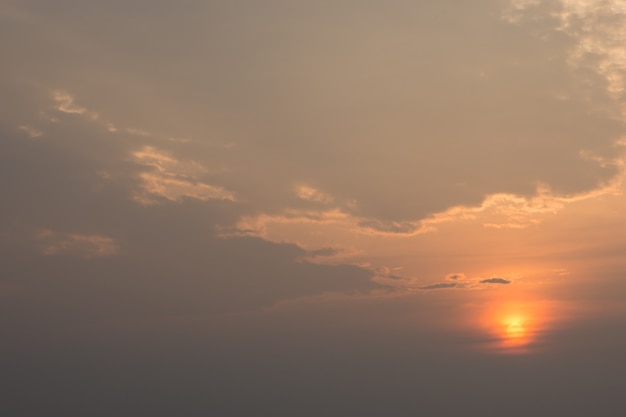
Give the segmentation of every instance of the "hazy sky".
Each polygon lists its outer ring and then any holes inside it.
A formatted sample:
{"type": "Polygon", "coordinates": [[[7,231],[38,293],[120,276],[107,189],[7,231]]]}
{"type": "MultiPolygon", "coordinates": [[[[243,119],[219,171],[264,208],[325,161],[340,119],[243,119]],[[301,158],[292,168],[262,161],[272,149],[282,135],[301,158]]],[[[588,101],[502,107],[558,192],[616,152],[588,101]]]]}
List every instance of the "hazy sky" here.
{"type": "Polygon", "coordinates": [[[9,417],[210,416],[615,416],[625,408],[626,360],[626,203],[624,173],[626,102],[626,0],[371,0],[158,0],[0,0],[0,332],[0,415],[9,417]]]}

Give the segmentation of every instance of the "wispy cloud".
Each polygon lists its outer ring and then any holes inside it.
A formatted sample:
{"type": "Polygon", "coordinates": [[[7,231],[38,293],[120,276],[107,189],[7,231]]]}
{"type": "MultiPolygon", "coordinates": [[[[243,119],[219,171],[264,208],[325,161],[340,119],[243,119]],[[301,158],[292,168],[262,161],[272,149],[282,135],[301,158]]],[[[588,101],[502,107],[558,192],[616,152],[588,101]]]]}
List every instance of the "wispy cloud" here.
{"type": "Polygon", "coordinates": [[[334,200],[332,196],[317,189],[313,187],[305,185],[297,186],[296,193],[299,199],[311,202],[326,203],[330,203],[334,200]]]}
{"type": "Polygon", "coordinates": [[[38,233],[37,239],[41,247],[42,252],[47,255],[67,254],[90,258],[95,257],[111,256],[117,253],[120,248],[118,242],[112,238],[104,235],[71,233],[53,231],[49,229],[44,229],[38,233]]]}
{"type": "MultiPolygon", "coordinates": [[[[57,104],[56,107],[57,110],[64,113],[73,114],[84,115],[88,113],[87,109],[76,104],[73,96],[66,92],[61,90],[57,90],[53,92],[53,98],[57,104]]],[[[97,117],[97,113],[92,113],[91,116],[93,117],[97,117]]]]}
{"type": "Polygon", "coordinates": [[[182,161],[175,158],[170,154],[150,146],[146,146],[141,149],[132,153],[133,162],[151,169],[139,174],[141,189],[135,195],[135,200],[142,204],[154,204],[158,201],[153,197],[160,197],[172,201],[177,201],[183,198],[192,198],[205,201],[213,199],[235,201],[234,193],[228,191],[222,187],[209,184],[201,180],[202,175],[208,172],[206,167],[194,161],[182,161]]]}
{"type": "Polygon", "coordinates": [[[512,284],[511,280],[499,277],[494,277],[483,279],[470,279],[465,276],[465,274],[459,273],[454,274],[450,274],[446,276],[446,281],[422,286],[415,287],[412,285],[408,285],[407,288],[415,288],[419,290],[427,290],[446,289],[461,288],[471,290],[481,289],[491,284],[500,285],[512,284]]]}
{"type": "Polygon", "coordinates": [[[22,125],[18,127],[19,130],[25,133],[31,138],[35,138],[43,136],[43,132],[39,129],[32,126],[26,125],[22,125]]]}

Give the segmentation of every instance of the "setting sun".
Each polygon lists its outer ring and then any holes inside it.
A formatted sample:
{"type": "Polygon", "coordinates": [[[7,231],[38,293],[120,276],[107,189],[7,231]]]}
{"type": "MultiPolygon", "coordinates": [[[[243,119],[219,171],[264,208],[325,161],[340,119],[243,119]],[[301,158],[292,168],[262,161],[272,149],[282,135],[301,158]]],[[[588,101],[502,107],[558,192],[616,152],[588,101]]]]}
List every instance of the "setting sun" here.
{"type": "MultiPolygon", "coordinates": [[[[530,313],[524,313],[526,314],[505,315],[501,322],[502,324],[499,331],[499,337],[500,341],[499,346],[500,348],[510,352],[518,352],[520,348],[524,348],[532,342],[534,338],[532,333],[529,328],[530,324],[530,313]]],[[[514,306],[517,309],[521,309],[525,307],[524,310],[532,311],[530,306],[514,306]]]]}
{"type": "Polygon", "coordinates": [[[498,353],[527,353],[533,350],[539,337],[548,329],[552,314],[549,301],[527,300],[504,302],[497,302],[486,308],[485,312],[482,318],[482,324],[492,337],[492,341],[486,348],[498,353]]]}
{"type": "Polygon", "coordinates": [[[506,329],[506,334],[508,338],[513,339],[519,339],[524,337],[526,333],[526,329],[525,328],[522,320],[516,318],[511,320],[510,320],[508,325],[506,329]]]}

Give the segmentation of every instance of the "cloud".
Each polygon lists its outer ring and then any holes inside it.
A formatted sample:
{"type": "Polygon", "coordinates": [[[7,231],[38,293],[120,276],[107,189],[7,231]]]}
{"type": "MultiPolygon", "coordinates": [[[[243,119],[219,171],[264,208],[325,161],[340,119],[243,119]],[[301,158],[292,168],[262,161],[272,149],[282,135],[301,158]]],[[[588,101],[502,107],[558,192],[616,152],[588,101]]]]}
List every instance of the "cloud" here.
{"type": "Polygon", "coordinates": [[[297,187],[296,192],[297,196],[301,199],[306,201],[322,203],[330,203],[333,201],[333,197],[321,191],[309,186],[302,185],[297,187]]]}
{"type": "MultiPolygon", "coordinates": [[[[364,4],[349,11],[331,3],[319,5],[315,14],[298,7],[286,10],[278,2],[259,14],[249,0],[236,13],[231,7],[200,4],[179,10],[166,4],[146,15],[123,12],[114,5],[104,6],[111,17],[125,15],[115,38],[103,36],[103,18],[83,5],[67,15],[45,11],[49,23],[29,37],[17,36],[16,50],[40,49],[37,39],[49,39],[49,51],[69,58],[52,62],[44,61],[41,54],[27,54],[28,61],[11,61],[2,71],[31,80],[33,85],[64,86],[54,91],[55,106],[59,112],[87,116],[106,114],[121,135],[125,127],[140,126],[150,137],[135,133],[133,140],[154,146],[159,138],[194,138],[193,145],[170,142],[177,159],[193,159],[205,167],[224,166],[230,171],[217,182],[201,181],[225,189],[250,203],[256,213],[275,215],[286,209],[314,209],[323,202],[361,221],[361,226],[389,233],[410,234],[420,230],[420,222],[456,207],[476,208],[495,195],[509,195],[529,200],[542,193],[537,184],[545,184],[557,198],[595,191],[620,173],[619,167],[579,156],[583,149],[612,162],[620,153],[611,146],[623,133],[616,104],[594,93],[602,86],[579,79],[572,57],[572,43],[562,37],[565,32],[574,39],[593,38],[585,63],[597,52],[607,77],[619,78],[621,63],[614,40],[620,23],[610,23],[606,10],[582,30],[573,24],[582,12],[587,16],[595,6],[563,17],[570,25],[548,17],[540,21],[543,29],[536,31],[537,20],[522,19],[508,26],[498,19],[500,3],[480,0],[448,12],[444,3],[408,3],[389,1],[387,18],[381,18],[377,4],[364,4]],[[168,23],[184,29],[172,36],[165,31],[144,39],[136,29],[136,19],[157,27],[168,23]],[[419,22],[408,22],[404,16],[419,16],[419,22]],[[176,55],[175,64],[162,57],[176,55]],[[49,71],[34,70],[48,64],[49,71]],[[327,28],[321,36],[318,27],[327,28]],[[138,60],[136,50],[144,51],[138,60]]],[[[515,1],[512,6],[516,13],[531,16],[546,9],[535,1],[515,1]]],[[[529,222],[521,221],[489,223],[490,227],[521,227],[529,222]]],[[[28,12],[44,12],[34,3],[28,12]]]]}
{"type": "Polygon", "coordinates": [[[509,3],[508,7],[505,7],[502,14],[502,18],[510,23],[514,24],[519,23],[521,19],[523,19],[524,15],[527,10],[539,6],[543,0],[509,0],[508,4],[509,3]]]}
{"type": "Polygon", "coordinates": [[[214,186],[201,182],[178,178],[171,174],[163,173],[142,173],[138,175],[140,177],[142,190],[134,195],[134,199],[139,203],[147,205],[156,204],[159,200],[153,197],[160,197],[172,201],[178,201],[184,198],[193,198],[206,201],[213,199],[233,201],[235,199],[233,194],[227,191],[223,187],[214,186]]]}
{"type": "MultiPolygon", "coordinates": [[[[472,288],[476,287],[476,284],[471,282],[467,282],[464,274],[450,274],[445,278],[454,282],[446,282],[438,283],[430,285],[418,287],[418,289],[423,290],[449,289],[454,288],[472,288]]],[[[512,282],[509,280],[497,277],[492,278],[484,279],[479,281],[480,284],[509,284],[512,282]]]]}
{"type": "Polygon", "coordinates": [[[448,274],[445,279],[457,281],[458,280],[465,280],[466,277],[464,273],[451,273],[453,274],[448,274]]]}
{"type": "MultiPolygon", "coordinates": [[[[86,108],[76,105],[74,97],[68,93],[64,91],[57,90],[53,92],[53,99],[56,101],[57,105],[56,109],[61,112],[70,114],[74,114],[83,115],[88,113],[88,110],[86,108]]],[[[95,116],[95,113],[92,114],[95,116]]]]}
{"type": "Polygon", "coordinates": [[[510,284],[511,282],[512,281],[503,278],[493,277],[495,278],[491,278],[480,280],[479,283],[484,284],[510,284]]]}
{"type": "Polygon", "coordinates": [[[210,185],[199,179],[208,171],[205,167],[194,161],[179,161],[169,154],[150,146],[145,146],[140,150],[133,152],[132,156],[135,162],[141,165],[152,168],[150,171],[140,173],[141,185],[141,190],[135,194],[135,200],[142,204],[154,204],[158,201],[153,197],[160,197],[172,201],[177,201],[185,197],[206,201],[213,199],[235,201],[234,194],[219,186],[210,185]]]}
{"type": "Polygon", "coordinates": [[[308,256],[312,258],[321,257],[331,257],[336,256],[336,255],[341,252],[337,249],[335,248],[321,248],[323,249],[311,250],[313,251],[308,251],[308,256]]]}
{"type": "Polygon", "coordinates": [[[422,228],[420,222],[404,221],[401,222],[397,221],[384,221],[364,218],[358,221],[358,226],[364,229],[369,229],[371,232],[385,234],[404,234],[411,235],[425,232],[426,230],[422,228]]]}
{"type": "Polygon", "coordinates": [[[535,0],[511,0],[511,7],[504,16],[509,21],[519,24],[523,23],[524,18],[543,18],[547,17],[556,18],[559,24],[556,30],[569,36],[574,42],[574,46],[568,50],[568,63],[574,70],[579,71],[579,76],[584,78],[587,83],[593,82],[585,71],[591,70],[601,77],[604,90],[613,98],[618,99],[623,96],[626,76],[626,57],[624,53],[622,40],[626,34],[626,8],[622,0],[559,0],[555,1],[535,0]]]}
{"type": "MultiPolygon", "coordinates": [[[[444,4],[390,1],[382,18],[377,4],[364,4],[349,11],[331,3],[319,5],[316,13],[306,13],[300,6],[283,10],[277,2],[258,14],[250,1],[250,9],[201,4],[179,9],[167,3],[145,14],[104,5],[112,19],[120,18],[115,37],[103,36],[103,17],[83,5],[66,14],[44,10],[36,2],[24,8],[34,15],[45,15],[47,24],[26,30],[16,27],[15,45],[3,44],[7,54],[14,50],[30,51],[2,66],[2,75],[22,115],[49,111],[60,121],[52,125],[26,117],[12,117],[14,125],[36,126],[55,139],[72,130],[57,152],[74,153],[102,177],[97,187],[119,186],[122,193],[148,210],[158,205],[209,203],[226,204],[233,210],[227,222],[215,221],[222,235],[258,236],[276,242],[294,242],[309,252],[326,247],[340,248],[341,253],[330,258],[360,265],[391,264],[374,258],[382,247],[400,247],[397,240],[374,244],[369,238],[408,238],[474,220],[491,232],[537,225],[582,196],[597,196],[622,170],[616,159],[622,151],[613,146],[623,129],[614,101],[605,98],[605,84],[584,82],[571,59],[577,28],[571,24],[566,37],[560,18],[520,19],[513,24],[502,22],[497,4],[483,0],[460,6],[451,14],[444,4]],[[185,28],[174,35],[154,31],[149,39],[137,32],[137,20],[155,28],[170,24],[185,28]],[[42,51],[68,59],[44,61],[42,51]],[[404,16],[419,16],[419,22],[409,22],[404,16]],[[194,138],[189,141],[174,141],[170,138],[194,138]],[[105,133],[111,142],[100,141],[105,133]],[[39,98],[46,93],[48,104],[39,98]]],[[[516,1],[513,6],[517,14],[536,17],[547,8],[535,1],[516,1]]],[[[65,230],[59,208],[57,224],[39,222],[34,229],[65,230]]],[[[609,39],[611,35],[592,24],[588,32],[609,39]]],[[[68,230],[91,230],[82,225],[68,230]]],[[[424,276],[412,270],[407,276],[424,276]]]]}
{"type": "Polygon", "coordinates": [[[22,125],[18,127],[18,129],[24,132],[31,138],[35,138],[43,136],[43,132],[40,130],[34,127],[27,125],[22,125]]]}
{"type": "Polygon", "coordinates": [[[571,54],[571,62],[574,66],[591,68],[605,79],[607,92],[616,98],[622,97],[624,90],[624,82],[626,75],[626,55],[623,48],[623,39],[626,35],[626,8],[623,1],[617,0],[593,0],[584,2],[573,0],[560,0],[563,8],[558,16],[561,21],[563,31],[577,40],[577,45],[571,54]]]}
{"type": "MultiPolygon", "coordinates": [[[[6,140],[0,142],[0,154],[5,162],[1,166],[0,186],[13,196],[0,206],[0,248],[7,269],[16,272],[2,276],[0,286],[28,287],[25,304],[35,295],[42,302],[35,308],[42,326],[60,311],[72,311],[78,321],[126,320],[195,314],[216,314],[258,310],[282,300],[334,292],[366,292],[382,287],[372,280],[373,272],[357,266],[341,264],[322,265],[311,262],[310,256],[328,257],[335,253],[331,250],[310,252],[293,244],[268,242],[256,237],[241,236],[224,238],[217,235],[219,228],[234,225],[248,210],[244,203],[223,198],[204,198],[208,194],[200,194],[195,198],[183,198],[192,192],[207,193],[207,188],[189,189],[187,184],[208,174],[206,167],[156,148],[138,148],[133,141],[111,141],[111,134],[81,120],[60,120],[45,141],[24,141],[20,134],[0,121],[0,131],[7,132],[6,140]],[[181,179],[183,190],[169,188],[158,191],[177,200],[177,204],[138,205],[130,198],[136,190],[136,176],[143,172],[162,176],[157,178],[181,179]],[[88,141],[82,140],[86,126],[91,129],[88,141]]],[[[18,305],[14,318],[16,323],[30,320],[18,305]]],[[[66,326],[77,324],[68,318],[66,326]]]]}
{"type": "Polygon", "coordinates": [[[425,286],[419,287],[418,288],[418,289],[423,290],[432,290],[441,289],[458,288],[462,288],[463,285],[458,283],[439,283],[435,284],[425,286]]]}
{"type": "Polygon", "coordinates": [[[41,245],[42,253],[46,255],[54,255],[65,254],[76,255],[88,258],[110,256],[116,254],[120,248],[118,242],[107,236],[93,234],[89,235],[85,234],[56,232],[48,229],[40,231],[37,235],[37,239],[41,245]]]}

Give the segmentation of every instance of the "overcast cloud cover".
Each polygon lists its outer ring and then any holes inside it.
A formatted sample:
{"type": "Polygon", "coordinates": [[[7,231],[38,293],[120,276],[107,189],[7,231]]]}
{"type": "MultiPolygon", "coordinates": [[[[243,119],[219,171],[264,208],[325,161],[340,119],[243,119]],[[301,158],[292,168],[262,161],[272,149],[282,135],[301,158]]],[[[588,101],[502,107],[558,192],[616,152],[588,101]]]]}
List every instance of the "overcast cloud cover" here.
{"type": "Polygon", "coordinates": [[[625,254],[623,179],[626,6],[624,0],[330,1],[198,1],[0,0],[0,244],[1,414],[9,416],[239,416],[616,415],[623,409],[625,254]]]}

